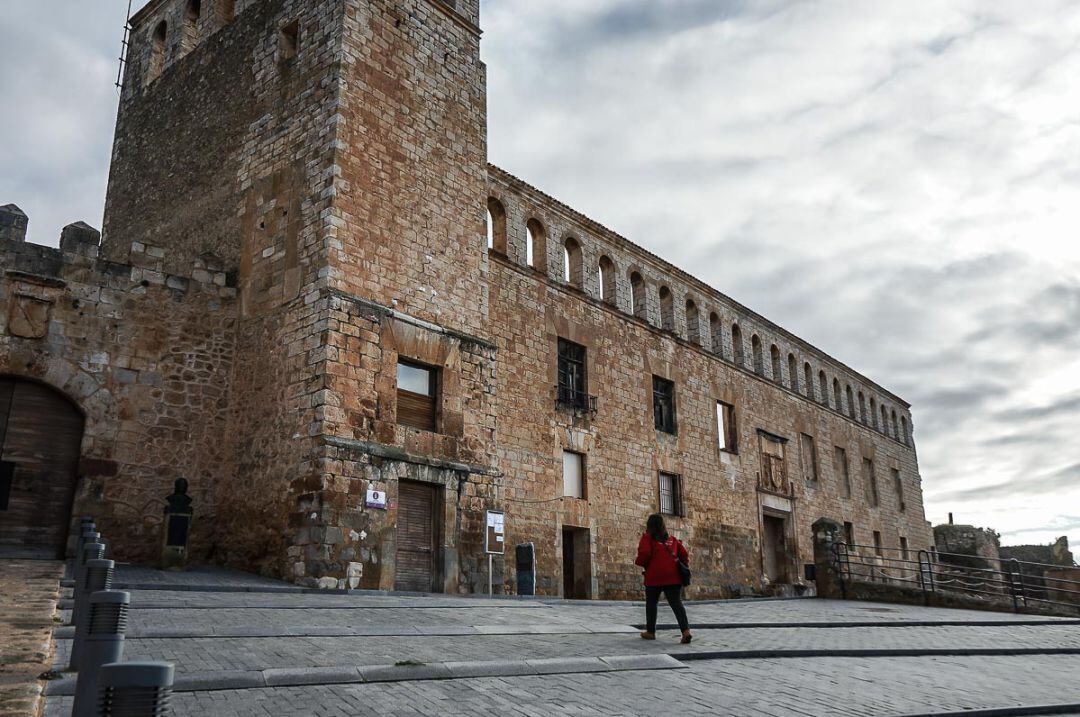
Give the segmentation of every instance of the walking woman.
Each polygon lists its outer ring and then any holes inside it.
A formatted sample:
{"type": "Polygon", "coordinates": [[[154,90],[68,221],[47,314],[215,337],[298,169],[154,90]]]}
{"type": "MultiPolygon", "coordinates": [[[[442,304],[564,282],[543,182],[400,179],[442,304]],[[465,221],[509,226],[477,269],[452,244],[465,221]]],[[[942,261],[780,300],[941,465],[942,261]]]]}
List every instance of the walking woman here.
{"type": "Polygon", "coordinates": [[[681,644],[689,644],[692,639],[684,605],[681,599],[683,584],[683,573],[678,563],[689,566],[688,552],[681,542],[667,533],[662,515],[654,514],[647,519],[645,534],[640,539],[635,564],[644,568],[644,581],[646,597],[646,615],[647,629],[640,634],[643,639],[654,640],[659,596],[663,593],[677,620],[682,634],[681,644]]]}

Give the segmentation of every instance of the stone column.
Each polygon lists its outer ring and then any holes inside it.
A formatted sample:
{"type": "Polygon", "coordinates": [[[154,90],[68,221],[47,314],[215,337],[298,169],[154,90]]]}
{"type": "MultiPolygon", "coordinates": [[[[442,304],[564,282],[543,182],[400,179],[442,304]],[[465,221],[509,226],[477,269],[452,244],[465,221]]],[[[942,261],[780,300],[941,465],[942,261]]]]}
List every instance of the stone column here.
{"type": "Polygon", "coordinates": [[[841,541],[842,526],[835,521],[824,517],[819,519],[812,524],[816,584],[818,597],[835,599],[840,599],[844,597],[841,579],[836,567],[834,545],[841,541]]]}

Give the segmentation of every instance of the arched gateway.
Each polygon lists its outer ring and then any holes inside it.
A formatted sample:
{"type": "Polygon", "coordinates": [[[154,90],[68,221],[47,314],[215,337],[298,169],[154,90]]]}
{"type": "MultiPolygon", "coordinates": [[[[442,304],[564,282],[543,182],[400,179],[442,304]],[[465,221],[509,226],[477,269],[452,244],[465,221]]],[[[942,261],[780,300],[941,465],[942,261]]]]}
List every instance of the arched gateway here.
{"type": "Polygon", "coordinates": [[[62,555],[66,541],[76,480],[84,420],[78,408],[59,392],[37,382],[16,378],[0,376],[0,557],[58,557],[62,555]]]}

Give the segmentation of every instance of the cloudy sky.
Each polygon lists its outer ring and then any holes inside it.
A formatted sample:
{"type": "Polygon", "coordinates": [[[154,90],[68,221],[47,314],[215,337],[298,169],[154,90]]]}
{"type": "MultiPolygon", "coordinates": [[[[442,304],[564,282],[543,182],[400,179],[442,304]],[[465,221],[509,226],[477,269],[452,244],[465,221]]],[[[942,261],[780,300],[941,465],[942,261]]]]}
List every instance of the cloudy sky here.
{"type": "MultiPolygon", "coordinates": [[[[483,50],[490,78],[490,153],[492,161],[692,272],[911,401],[929,519],[937,524],[952,510],[959,521],[996,528],[1007,543],[1047,542],[1064,533],[1080,545],[1080,225],[1080,3],[1048,0],[896,0],[817,2],[690,0],[485,0],[483,50]]],[[[127,0],[6,0],[0,31],[0,134],[4,150],[0,203],[15,201],[31,215],[31,239],[54,245],[61,225],[82,218],[99,227],[116,100],[114,77],[127,0]]]]}

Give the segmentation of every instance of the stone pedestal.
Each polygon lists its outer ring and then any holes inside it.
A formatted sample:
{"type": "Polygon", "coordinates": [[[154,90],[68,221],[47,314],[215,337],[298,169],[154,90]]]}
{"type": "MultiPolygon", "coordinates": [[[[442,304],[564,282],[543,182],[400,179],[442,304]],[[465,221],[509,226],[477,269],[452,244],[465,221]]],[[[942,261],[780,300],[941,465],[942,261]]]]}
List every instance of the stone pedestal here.
{"type": "Polygon", "coordinates": [[[837,522],[827,518],[820,518],[812,524],[817,597],[840,599],[845,597],[840,575],[837,570],[834,547],[836,543],[841,542],[842,526],[837,522]]]}

